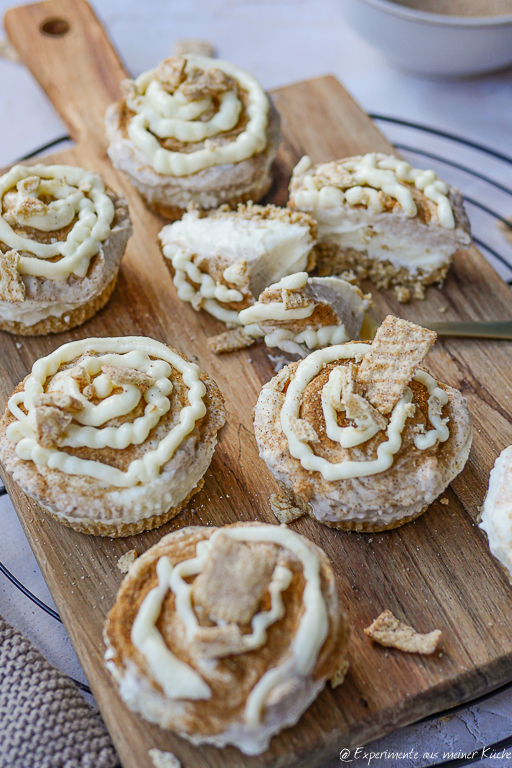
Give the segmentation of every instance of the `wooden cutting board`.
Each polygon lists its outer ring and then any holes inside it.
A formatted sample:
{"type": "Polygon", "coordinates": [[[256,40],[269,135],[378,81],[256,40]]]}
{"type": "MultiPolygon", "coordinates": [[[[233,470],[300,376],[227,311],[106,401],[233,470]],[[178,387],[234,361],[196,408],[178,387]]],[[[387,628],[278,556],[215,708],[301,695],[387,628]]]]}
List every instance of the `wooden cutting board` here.
{"type": "MultiPolygon", "coordinates": [[[[83,327],[69,333],[33,339],[0,334],[1,349],[0,394],[4,402],[35,361],[69,340],[93,336],[144,334],[176,346],[198,361],[217,381],[226,398],[228,418],[203,489],[180,516],[159,530],[118,541],[81,535],[49,520],[7,477],[5,481],[24,528],[126,768],[152,768],[147,749],[154,748],[175,752],[185,768],[280,768],[337,764],[340,748],[357,746],[435,711],[472,698],[512,678],[512,592],[504,570],[489,554],[486,539],[475,524],[496,455],[512,441],[512,343],[455,339],[436,343],[427,365],[440,378],[466,394],[474,419],[475,439],[468,465],[446,493],[447,505],[436,502],[420,520],[394,531],[371,535],[335,531],[304,518],[291,526],[323,547],[335,566],[340,594],[351,621],[351,666],[345,684],[334,691],[327,687],[295,727],[274,738],[266,754],[248,759],[235,749],[198,748],[143,721],[125,708],[102,664],[102,626],[122,578],[115,561],[133,546],[142,552],[168,532],[189,524],[226,524],[241,520],[275,521],[269,507],[269,495],[278,489],[258,456],[250,416],[262,384],[273,374],[263,345],[220,358],[209,353],[205,338],[223,329],[217,321],[179,301],[155,239],[163,223],[147,211],[132,188],[108,161],[102,119],[107,105],[119,97],[119,81],[126,75],[117,55],[88,5],[82,0],[53,0],[8,11],[5,22],[9,37],[62,116],[77,144],[73,149],[45,158],[49,162],[78,164],[101,173],[111,186],[128,197],[134,226],[117,289],[107,307],[83,327]],[[385,607],[423,632],[439,627],[443,632],[441,652],[432,657],[410,655],[372,645],[362,631],[385,607]]],[[[327,77],[283,88],[272,94],[282,115],[284,137],[277,162],[276,181],[267,199],[284,205],[291,168],[305,152],[316,162],[370,150],[391,151],[392,147],[334,78],[327,77]]],[[[375,294],[376,313],[382,318],[390,311],[414,321],[453,319],[503,319],[512,317],[512,297],[510,291],[475,248],[458,256],[443,291],[429,290],[427,301],[404,307],[388,293],[375,294]]],[[[34,114],[34,141],[37,145],[37,118],[34,114]]]]}

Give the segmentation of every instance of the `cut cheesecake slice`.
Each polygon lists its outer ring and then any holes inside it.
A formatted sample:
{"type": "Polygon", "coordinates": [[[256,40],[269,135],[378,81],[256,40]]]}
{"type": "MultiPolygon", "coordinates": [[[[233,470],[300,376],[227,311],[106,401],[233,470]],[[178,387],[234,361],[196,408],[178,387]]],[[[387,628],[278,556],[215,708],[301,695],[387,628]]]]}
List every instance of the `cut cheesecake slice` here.
{"type": "Polygon", "coordinates": [[[263,338],[266,345],[300,357],[305,357],[311,350],[342,343],[359,338],[366,311],[371,303],[370,295],[363,295],[360,289],[339,277],[310,277],[306,271],[288,276],[265,289],[256,303],[241,311],[238,317],[243,327],[228,331],[208,340],[210,348],[217,353],[230,351],[251,345],[255,340],[263,338]]]}
{"type": "Polygon", "coordinates": [[[174,273],[173,279],[180,298],[191,303],[196,310],[203,309],[226,323],[240,324],[238,312],[252,304],[264,289],[289,274],[313,268],[314,262],[311,254],[316,235],[316,222],[308,215],[271,205],[260,206],[249,203],[233,211],[224,206],[206,216],[196,209],[190,210],[178,221],[163,228],[159,235],[163,248],[163,253],[174,273]]]}
{"type": "Polygon", "coordinates": [[[465,212],[461,193],[437,178],[435,171],[415,169],[406,162],[384,154],[370,153],[313,166],[308,156],[303,157],[294,170],[290,185],[289,206],[292,210],[306,212],[313,216],[318,225],[317,268],[320,275],[338,274],[352,268],[360,278],[370,278],[378,288],[394,287],[398,299],[402,301],[424,297],[426,285],[444,282],[455,251],[470,246],[471,240],[469,222],[465,212]]]}

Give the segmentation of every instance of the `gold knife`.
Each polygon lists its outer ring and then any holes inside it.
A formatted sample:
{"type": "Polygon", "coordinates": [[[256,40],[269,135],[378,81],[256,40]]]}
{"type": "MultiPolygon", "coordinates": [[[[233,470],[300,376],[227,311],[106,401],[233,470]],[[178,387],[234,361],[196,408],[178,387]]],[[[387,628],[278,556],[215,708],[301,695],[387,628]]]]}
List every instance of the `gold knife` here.
{"type": "Polygon", "coordinates": [[[502,321],[452,321],[428,323],[422,323],[423,327],[427,328],[434,331],[440,336],[492,339],[512,340],[512,320],[504,320],[502,321]]]}
{"type": "MultiPolygon", "coordinates": [[[[512,340],[512,320],[505,320],[501,321],[461,321],[427,322],[419,324],[428,329],[435,331],[440,337],[449,337],[472,338],[489,339],[512,340]]],[[[379,324],[373,315],[367,311],[361,332],[361,339],[370,340],[374,337],[379,324]]]]}

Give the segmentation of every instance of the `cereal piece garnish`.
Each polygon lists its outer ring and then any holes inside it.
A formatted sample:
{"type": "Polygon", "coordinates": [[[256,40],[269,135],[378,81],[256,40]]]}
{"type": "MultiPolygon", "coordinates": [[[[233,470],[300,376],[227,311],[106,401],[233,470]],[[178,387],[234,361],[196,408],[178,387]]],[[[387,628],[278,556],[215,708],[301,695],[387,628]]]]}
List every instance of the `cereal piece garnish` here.
{"type": "Polygon", "coordinates": [[[58,392],[35,395],[34,400],[34,411],[37,442],[44,448],[57,448],[58,441],[73,419],[73,415],[83,410],[83,404],[73,396],[58,392]]]}
{"type": "Polygon", "coordinates": [[[16,186],[17,191],[10,190],[5,194],[3,202],[4,211],[3,218],[12,226],[16,225],[25,226],[26,220],[34,216],[43,216],[48,212],[49,208],[42,200],[32,196],[38,190],[41,180],[38,176],[29,176],[19,181],[16,186]]]}
{"type": "Polygon", "coordinates": [[[365,356],[357,374],[358,381],[363,385],[367,399],[383,414],[390,413],[402,395],[418,366],[438,337],[436,333],[404,320],[389,315],[378,329],[369,352],[365,356]]]}
{"type": "Polygon", "coordinates": [[[205,71],[198,70],[188,75],[187,80],[180,86],[180,90],[188,101],[194,101],[211,96],[214,96],[235,88],[235,82],[224,72],[217,68],[212,68],[205,71]]]}
{"type": "Polygon", "coordinates": [[[21,192],[25,195],[28,196],[37,191],[39,188],[41,181],[40,177],[36,175],[30,176],[20,180],[16,185],[19,192],[21,192]]]}
{"type": "Polygon", "coordinates": [[[340,665],[331,678],[330,683],[332,688],[336,688],[343,683],[347,672],[349,667],[349,662],[346,658],[340,665]]]}
{"type": "Polygon", "coordinates": [[[72,421],[72,415],[64,412],[57,408],[45,406],[34,409],[37,441],[43,448],[55,448],[61,436],[72,421]]]}
{"type": "Polygon", "coordinates": [[[50,392],[37,395],[34,396],[34,405],[37,407],[45,406],[54,407],[62,411],[72,414],[78,413],[84,409],[84,405],[76,398],[70,395],[60,392],[50,392]]]}
{"type": "Polygon", "coordinates": [[[245,652],[247,649],[242,640],[242,634],[237,624],[226,624],[228,625],[209,627],[200,627],[196,632],[193,642],[194,650],[200,658],[212,659],[225,657],[231,655],[245,652]]]}
{"type": "Polygon", "coordinates": [[[307,307],[313,302],[306,296],[297,291],[284,288],[281,291],[283,302],[286,310],[290,310],[294,309],[307,307]]]}
{"type": "Polygon", "coordinates": [[[292,504],[288,497],[283,495],[272,494],[270,497],[270,504],[272,511],[279,522],[287,524],[301,517],[305,514],[303,510],[292,504]]]}
{"type": "Polygon", "coordinates": [[[126,552],[118,559],[117,564],[118,569],[123,573],[127,573],[131,565],[136,559],[138,557],[138,553],[136,549],[131,549],[126,552]]]}
{"type": "Polygon", "coordinates": [[[71,376],[77,383],[79,387],[83,388],[87,387],[90,383],[91,379],[90,375],[84,366],[78,365],[71,375],[71,376]]]}
{"type": "Polygon", "coordinates": [[[389,610],[384,610],[369,627],[364,629],[365,634],[373,640],[386,647],[393,647],[406,652],[429,655],[435,652],[442,635],[441,630],[434,630],[426,634],[421,634],[409,626],[399,621],[389,610]]]}
{"type": "Polygon", "coordinates": [[[18,270],[20,256],[17,250],[10,250],[5,253],[0,252],[0,300],[10,302],[25,301],[25,286],[18,270]]]}
{"type": "Polygon", "coordinates": [[[292,428],[294,432],[298,439],[302,442],[309,442],[314,443],[319,442],[319,437],[315,430],[308,422],[303,419],[294,419],[292,423],[292,428]]]}
{"type": "Polygon", "coordinates": [[[205,609],[208,615],[227,622],[243,624],[248,623],[254,614],[263,595],[266,590],[274,569],[276,554],[274,548],[264,545],[248,545],[234,540],[222,534],[217,537],[203,570],[194,582],[193,590],[194,602],[205,609]]]}
{"type": "Polygon", "coordinates": [[[181,763],[174,753],[162,751],[158,749],[150,749],[148,754],[152,761],[155,768],[181,768],[181,763]]]}
{"type": "Polygon", "coordinates": [[[207,343],[209,347],[214,354],[219,354],[245,348],[251,346],[256,340],[247,335],[241,326],[236,328],[222,333],[207,339],[207,343]]]}
{"type": "Polygon", "coordinates": [[[167,87],[170,92],[174,92],[185,79],[185,73],[186,59],[182,56],[175,56],[164,60],[159,64],[154,73],[153,77],[167,87]]]}
{"type": "Polygon", "coordinates": [[[155,383],[154,378],[148,374],[131,368],[123,368],[107,365],[102,365],[102,372],[111,380],[114,385],[119,386],[129,384],[137,386],[143,391],[145,391],[155,383]]]}
{"type": "Polygon", "coordinates": [[[352,362],[347,366],[341,366],[338,368],[341,386],[341,402],[345,407],[345,412],[348,418],[353,420],[358,428],[365,429],[375,425],[381,430],[385,429],[387,423],[385,417],[368,402],[362,395],[356,377],[355,367],[352,362]]]}

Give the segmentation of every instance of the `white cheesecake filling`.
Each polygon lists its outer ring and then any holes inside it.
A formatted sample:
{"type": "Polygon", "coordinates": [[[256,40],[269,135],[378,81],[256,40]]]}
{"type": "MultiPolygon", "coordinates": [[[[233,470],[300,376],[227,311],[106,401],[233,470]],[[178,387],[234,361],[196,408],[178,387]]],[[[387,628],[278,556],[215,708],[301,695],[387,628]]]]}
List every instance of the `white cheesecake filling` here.
{"type": "Polygon", "coordinates": [[[430,273],[449,262],[453,249],[451,244],[441,245],[432,243],[430,248],[426,244],[416,243],[409,237],[400,238],[390,237],[388,233],[379,231],[378,227],[374,226],[371,228],[363,227],[351,232],[336,232],[327,234],[326,240],[337,245],[343,249],[351,248],[358,251],[365,251],[369,258],[385,262],[389,262],[396,268],[405,268],[412,274],[416,274],[420,270],[425,273],[430,273]]]}
{"type": "MultiPolygon", "coordinates": [[[[292,273],[301,272],[305,269],[312,244],[309,226],[272,219],[247,219],[230,213],[223,217],[199,217],[197,213],[191,212],[184,215],[182,219],[163,228],[159,236],[162,243],[164,256],[171,260],[175,270],[174,283],[181,299],[193,303],[199,302],[206,311],[224,321],[239,324],[238,313],[221,306],[220,302],[236,302],[242,300],[243,294],[235,289],[229,289],[195,265],[203,259],[213,260],[220,259],[228,265],[224,272],[237,262],[246,261],[249,278],[249,287],[252,294],[256,297],[269,285],[292,273]]],[[[240,285],[240,280],[233,280],[233,284],[240,285]]],[[[228,280],[230,272],[224,275],[228,280]]]]}
{"type": "Polygon", "coordinates": [[[318,224],[318,240],[346,249],[350,248],[367,254],[369,258],[389,262],[396,268],[405,268],[414,275],[419,269],[429,274],[449,262],[454,249],[452,237],[446,238],[442,232],[429,233],[426,226],[421,241],[418,240],[417,223],[411,224],[404,215],[392,219],[388,213],[375,214],[370,221],[366,211],[352,209],[347,206],[339,208],[315,209],[312,213],[318,224]]]}
{"type": "Polygon", "coordinates": [[[20,323],[26,326],[32,326],[41,321],[51,317],[61,317],[67,312],[72,312],[82,304],[78,303],[65,303],[46,301],[25,300],[24,302],[14,302],[0,301],[0,318],[8,322],[15,322],[20,323]]]}

